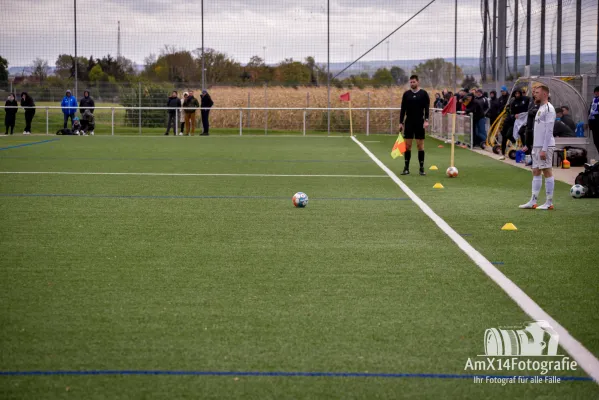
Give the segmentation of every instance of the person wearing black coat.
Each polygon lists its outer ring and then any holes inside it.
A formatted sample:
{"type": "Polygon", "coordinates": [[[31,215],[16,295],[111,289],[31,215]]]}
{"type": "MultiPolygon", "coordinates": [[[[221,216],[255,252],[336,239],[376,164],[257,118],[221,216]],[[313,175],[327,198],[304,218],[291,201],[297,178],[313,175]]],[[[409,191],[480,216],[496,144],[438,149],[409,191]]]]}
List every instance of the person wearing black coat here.
{"type": "Polygon", "coordinates": [[[14,129],[16,120],[16,116],[18,109],[18,103],[15,97],[15,93],[10,93],[6,102],[5,103],[5,107],[15,107],[13,108],[5,108],[5,125],[6,129],[5,131],[5,135],[9,135],[9,127],[10,129],[10,135],[14,134],[14,129]]]}
{"type": "Polygon", "coordinates": [[[83,115],[88,108],[93,115],[95,108],[95,104],[94,100],[90,97],[90,93],[89,90],[85,90],[84,93],[84,97],[81,99],[79,104],[80,110],[81,115],[83,115]]]}
{"type": "Polygon", "coordinates": [[[209,135],[209,117],[210,109],[214,104],[210,96],[206,90],[203,90],[201,96],[201,113],[203,129],[201,136],[205,136],[209,135]]]}
{"type": "Polygon", "coordinates": [[[501,112],[501,103],[499,99],[497,98],[497,94],[494,90],[490,92],[490,107],[487,113],[487,117],[488,116],[490,120],[490,124],[493,125],[493,124],[498,117],[501,112]]]}
{"type": "Polygon", "coordinates": [[[486,136],[484,133],[484,129],[481,129],[480,126],[484,120],[484,111],[483,107],[482,102],[476,99],[473,94],[469,94],[464,97],[463,103],[466,107],[466,114],[472,114],[474,127],[473,147],[476,146],[484,147],[484,141],[486,140],[486,136]]]}
{"type": "Polygon", "coordinates": [[[178,97],[178,91],[173,91],[167,101],[168,114],[168,118],[167,129],[164,135],[169,135],[170,130],[172,125],[173,130],[173,134],[175,135],[177,134],[176,129],[177,120],[176,116],[177,110],[181,108],[181,101],[178,97]]]}
{"type": "Polygon", "coordinates": [[[36,111],[34,102],[33,97],[29,96],[27,92],[21,92],[21,106],[25,108],[25,121],[26,125],[23,134],[26,135],[31,134],[31,124],[36,111]]]}

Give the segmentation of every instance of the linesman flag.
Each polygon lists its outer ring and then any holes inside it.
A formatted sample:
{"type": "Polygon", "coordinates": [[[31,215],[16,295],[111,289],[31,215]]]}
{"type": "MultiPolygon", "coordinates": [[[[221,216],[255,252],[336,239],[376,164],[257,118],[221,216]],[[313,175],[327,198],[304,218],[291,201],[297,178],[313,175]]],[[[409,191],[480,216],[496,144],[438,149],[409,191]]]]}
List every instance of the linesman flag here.
{"type": "Polygon", "coordinates": [[[399,135],[392,149],[391,155],[393,159],[398,158],[396,157],[402,156],[403,158],[403,153],[405,153],[406,149],[406,145],[404,141],[404,139],[401,133],[399,133],[399,135]]]}

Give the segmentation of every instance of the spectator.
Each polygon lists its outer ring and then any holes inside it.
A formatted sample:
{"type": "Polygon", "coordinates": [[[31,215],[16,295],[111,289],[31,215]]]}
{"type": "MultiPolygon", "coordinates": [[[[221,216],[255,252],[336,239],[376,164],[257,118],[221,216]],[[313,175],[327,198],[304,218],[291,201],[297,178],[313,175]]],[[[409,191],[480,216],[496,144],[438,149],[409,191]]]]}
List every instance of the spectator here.
{"type": "Polygon", "coordinates": [[[167,101],[168,115],[168,120],[166,133],[163,135],[168,135],[172,125],[173,129],[173,134],[176,135],[176,110],[181,107],[181,101],[178,97],[178,91],[173,91],[167,101]]]}
{"type": "Polygon", "coordinates": [[[475,92],[475,96],[473,101],[479,104],[482,111],[482,116],[472,121],[475,123],[475,133],[478,137],[479,145],[482,149],[484,149],[487,137],[486,124],[486,115],[490,107],[488,98],[484,97],[482,89],[478,88],[475,92]]]}
{"type": "MultiPolygon", "coordinates": [[[[185,113],[183,109],[184,108],[181,108],[180,113],[180,127],[179,134],[180,136],[183,135],[185,127],[185,113]]],[[[184,92],[183,97],[183,99],[182,106],[189,95],[188,92],[184,92]]]]}
{"type": "Polygon", "coordinates": [[[490,107],[490,103],[489,100],[484,94],[482,89],[476,89],[474,96],[475,96],[475,100],[479,101],[481,104],[483,108],[484,113],[485,117],[490,107]]]}
{"type": "Polygon", "coordinates": [[[201,114],[203,129],[202,136],[206,136],[209,135],[209,117],[210,109],[214,104],[210,96],[206,90],[203,90],[201,96],[201,108],[202,106],[201,114]]]}
{"type": "Polygon", "coordinates": [[[481,150],[485,148],[485,144],[484,144],[487,139],[485,115],[483,108],[482,101],[476,98],[470,92],[463,101],[466,106],[466,113],[472,114],[472,122],[474,125],[474,130],[473,147],[480,146],[481,150]]]}
{"type": "Polygon", "coordinates": [[[501,96],[499,98],[500,108],[499,113],[500,113],[505,109],[508,104],[509,100],[509,94],[506,86],[502,86],[500,92],[501,96]]]}
{"type": "Polygon", "coordinates": [[[433,108],[437,109],[441,109],[444,107],[445,103],[440,94],[438,93],[435,94],[435,99],[434,103],[433,108]]]}
{"type": "Polygon", "coordinates": [[[9,135],[9,127],[10,129],[10,135],[13,135],[16,120],[16,116],[18,109],[18,103],[16,100],[14,93],[10,93],[5,103],[5,107],[15,107],[13,108],[5,108],[5,125],[6,129],[5,131],[5,135],[9,135]]]}
{"type": "Polygon", "coordinates": [[[457,102],[456,107],[456,111],[466,112],[466,106],[464,105],[464,101],[466,97],[467,93],[465,89],[460,89],[456,97],[457,102]]]}
{"type": "Polygon", "coordinates": [[[95,119],[94,115],[91,111],[91,109],[86,109],[84,113],[83,114],[81,122],[81,130],[83,135],[86,135],[88,132],[90,135],[94,135],[95,123],[95,119]]]}
{"type": "Polygon", "coordinates": [[[72,129],[73,133],[76,135],[84,135],[84,131],[82,130],[82,126],[80,121],[78,117],[75,116],[73,120],[72,129]]]}
{"type": "Polygon", "coordinates": [[[576,130],[576,125],[570,114],[570,111],[569,106],[565,105],[561,106],[562,112],[561,121],[567,125],[571,130],[575,132],[576,130]]]}
{"type": "Polygon", "coordinates": [[[559,118],[556,117],[556,120],[554,124],[553,132],[553,136],[556,137],[575,137],[575,132],[559,118]]]}
{"type": "Polygon", "coordinates": [[[26,125],[23,134],[27,135],[31,134],[31,124],[36,111],[34,102],[33,97],[29,96],[27,92],[21,92],[21,106],[25,108],[25,121],[26,125]]]}
{"type": "Polygon", "coordinates": [[[64,124],[63,129],[67,129],[67,122],[70,118],[72,125],[77,108],[77,102],[75,98],[69,89],[67,89],[66,94],[63,99],[61,103],[62,111],[64,115],[64,124]]]}
{"type": "Polygon", "coordinates": [[[501,111],[501,105],[499,100],[497,97],[497,93],[494,89],[490,92],[489,105],[489,111],[487,112],[487,116],[490,120],[490,124],[493,125],[493,124],[499,115],[501,111]]]}
{"type": "Polygon", "coordinates": [[[598,152],[599,150],[599,86],[594,88],[594,98],[591,103],[589,111],[589,127],[592,132],[593,137],[593,141],[598,152]]]}
{"type": "Polygon", "coordinates": [[[187,98],[182,105],[185,109],[185,127],[186,131],[185,135],[189,136],[191,131],[191,136],[193,136],[195,132],[196,122],[196,111],[200,106],[199,101],[194,97],[194,93],[191,89],[187,98]]]}
{"type": "Polygon", "coordinates": [[[516,140],[514,136],[514,128],[516,125],[516,132],[518,132],[520,126],[526,123],[525,119],[520,117],[520,113],[527,113],[530,101],[529,97],[522,95],[522,89],[516,89],[513,93],[513,97],[509,105],[509,114],[505,119],[502,131],[502,146],[501,144],[502,156],[500,159],[505,159],[505,152],[507,145],[508,140],[515,144],[516,140]]]}
{"type": "Polygon", "coordinates": [[[84,97],[80,100],[79,105],[81,115],[83,115],[84,114],[86,110],[91,110],[90,111],[93,115],[95,108],[95,104],[94,100],[90,97],[90,93],[89,90],[85,90],[84,93],[84,97]]]}

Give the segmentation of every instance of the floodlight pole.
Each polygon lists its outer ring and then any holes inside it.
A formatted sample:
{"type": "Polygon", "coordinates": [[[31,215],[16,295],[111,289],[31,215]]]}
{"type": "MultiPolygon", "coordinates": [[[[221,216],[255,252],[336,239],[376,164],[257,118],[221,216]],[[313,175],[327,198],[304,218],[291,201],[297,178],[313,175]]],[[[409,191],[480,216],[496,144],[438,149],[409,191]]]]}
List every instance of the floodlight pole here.
{"type": "Polygon", "coordinates": [[[498,18],[497,49],[497,72],[496,89],[498,93],[500,89],[505,83],[506,73],[506,44],[507,46],[506,37],[507,15],[507,0],[498,0],[498,12],[497,10],[498,18]]]}
{"type": "Polygon", "coordinates": [[[75,82],[74,95],[76,99],[78,95],[78,66],[77,43],[77,0],[74,0],[74,44],[75,66],[74,70],[75,78],[75,82]]]}
{"type": "Polygon", "coordinates": [[[202,42],[201,47],[202,67],[201,65],[202,71],[202,90],[206,90],[205,83],[205,67],[204,46],[204,0],[202,0],[201,3],[201,40],[202,42]]]}
{"type": "Polygon", "coordinates": [[[327,133],[330,134],[330,124],[331,120],[330,119],[331,115],[330,114],[331,110],[330,87],[330,0],[327,0],[327,133]]]}

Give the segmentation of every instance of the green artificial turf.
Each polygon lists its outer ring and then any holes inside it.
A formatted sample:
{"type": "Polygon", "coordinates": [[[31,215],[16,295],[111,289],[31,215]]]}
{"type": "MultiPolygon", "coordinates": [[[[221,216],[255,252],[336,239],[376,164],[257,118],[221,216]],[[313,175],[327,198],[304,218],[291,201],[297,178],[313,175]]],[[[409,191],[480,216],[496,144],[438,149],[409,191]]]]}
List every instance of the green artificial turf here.
{"type": "MultiPolygon", "coordinates": [[[[406,373],[411,374],[464,374],[466,359],[484,353],[483,334],[487,328],[520,324],[529,318],[348,138],[303,137],[265,137],[151,138],[103,137],[73,137],[0,151],[0,171],[207,174],[354,175],[368,177],[286,176],[197,176],[54,174],[0,174],[0,233],[2,249],[0,269],[0,371],[117,370],[406,373]],[[311,196],[307,209],[294,209],[290,197],[299,190],[311,196]]],[[[413,175],[401,179],[489,260],[504,263],[498,267],[593,353],[599,356],[597,273],[598,258],[591,239],[599,234],[599,204],[592,199],[572,200],[565,184],[556,184],[556,212],[522,211],[516,206],[527,200],[530,190],[530,174],[461,149],[456,152],[459,179],[444,178],[450,150],[428,139],[427,166],[434,163],[441,169],[424,177],[413,175]],[[508,221],[520,228],[514,233],[499,230],[508,221]],[[443,190],[431,189],[437,180],[446,186],[443,190]]],[[[549,384],[474,384],[472,379],[416,378],[211,376],[58,376],[0,376],[1,398],[396,398],[590,398],[599,396],[599,387],[590,381],[549,384]]],[[[398,174],[403,166],[403,159],[392,160],[389,154],[394,138],[386,136],[360,137],[370,149],[398,174]]],[[[43,137],[3,139],[0,147],[43,141],[43,137]]],[[[581,370],[557,375],[586,377],[581,370]]],[[[489,372],[511,376],[512,371],[489,372]]]]}

